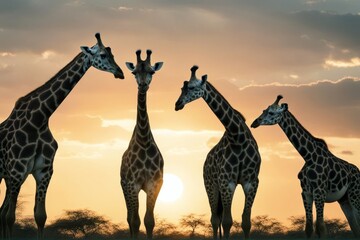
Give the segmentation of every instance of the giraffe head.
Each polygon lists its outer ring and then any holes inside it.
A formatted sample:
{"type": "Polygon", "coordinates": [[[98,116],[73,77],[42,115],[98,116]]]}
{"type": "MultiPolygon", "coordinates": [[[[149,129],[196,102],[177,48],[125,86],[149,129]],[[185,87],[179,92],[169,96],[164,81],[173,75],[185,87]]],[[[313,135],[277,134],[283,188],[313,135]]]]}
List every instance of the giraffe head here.
{"type": "Polygon", "coordinates": [[[115,61],[110,47],[105,47],[102,42],[100,37],[100,33],[96,33],[95,36],[97,40],[97,44],[92,47],[82,46],[80,47],[82,51],[85,55],[89,64],[94,67],[100,70],[109,72],[114,74],[114,77],[117,78],[124,79],[124,75],[121,69],[117,64],[115,61]]]}
{"type": "Polygon", "coordinates": [[[281,103],[283,104],[279,105],[279,101],[283,98],[281,95],[278,95],[277,98],[274,103],[267,108],[263,112],[251,125],[252,128],[256,128],[260,126],[261,125],[274,125],[280,122],[283,116],[283,113],[287,111],[289,106],[285,103],[281,103]]]}
{"type": "Polygon", "coordinates": [[[189,81],[184,81],[183,87],[181,89],[181,94],[175,105],[175,110],[177,111],[183,109],[186,104],[199,98],[203,97],[203,96],[205,92],[205,87],[207,79],[207,75],[203,75],[200,81],[198,78],[197,80],[196,75],[196,71],[199,67],[195,65],[191,68],[191,76],[189,81]]]}
{"type": "Polygon", "coordinates": [[[134,75],[138,85],[139,90],[143,91],[147,91],[152,80],[152,77],[155,72],[161,69],[163,62],[157,62],[153,67],[151,64],[151,57],[152,51],[150,50],[146,50],[147,56],[148,57],[144,60],[141,59],[141,50],[137,50],[136,53],[137,57],[137,61],[136,66],[132,63],[130,62],[126,62],[126,65],[128,68],[134,75]]]}

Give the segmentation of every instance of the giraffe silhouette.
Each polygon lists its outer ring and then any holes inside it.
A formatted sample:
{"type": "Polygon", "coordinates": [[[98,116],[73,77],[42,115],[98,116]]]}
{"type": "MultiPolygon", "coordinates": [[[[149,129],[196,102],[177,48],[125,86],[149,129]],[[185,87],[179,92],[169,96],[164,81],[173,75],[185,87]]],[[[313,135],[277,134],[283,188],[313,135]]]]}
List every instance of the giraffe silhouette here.
{"type": "Polygon", "coordinates": [[[257,144],[245,122],[243,115],[234,109],[222,95],[216,90],[214,86],[207,81],[207,75],[202,76],[201,80],[196,78],[197,65],[191,68],[191,77],[189,81],[185,81],[182,90],[181,94],[175,105],[175,110],[180,110],[188,103],[202,97],[224,126],[225,128],[225,133],[218,143],[211,149],[207,156],[204,164],[203,173],[204,182],[210,205],[211,211],[211,222],[213,230],[213,238],[217,240],[218,230],[221,238],[221,224],[224,231],[224,237],[228,239],[233,221],[231,213],[231,206],[234,194],[237,184],[241,184],[245,195],[245,202],[242,217],[242,228],[247,239],[249,236],[251,225],[251,210],[259,182],[258,177],[261,162],[261,158],[259,153],[257,144]]]}
{"type": "Polygon", "coordinates": [[[124,78],[122,70],[116,63],[109,47],[105,47],[102,42],[99,33],[95,34],[98,43],[92,47],[81,47],[81,52],[69,63],[47,82],[24,96],[18,99],[10,115],[5,121],[0,124],[0,181],[4,178],[6,186],[6,195],[0,210],[1,231],[3,237],[11,237],[15,218],[16,203],[21,186],[29,174],[32,174],[36,182],[36,194],[34,211],[34,215],[38,230],[38,238],[42,238],[44,226],[47,218],[45,207],[45,201],[47,189],[53,172],[53,161],[58,145],[49,128],[48,120],[89,68],[93,66],[98,69],[109,72],[114,74],[115,78],[124,78]]]}
{"type": "Polygon", "coordinates": [[[327,232],[324,222],[323,209],[324,211],[324,203],[338,201],[347,219],[352,230],[356,237],[360,237],[360,173],[357,167],[335,156],[330,152],[326,143],[324,140],[314,137],[309,131],[305,129],[288,109],[288,104],[283,103],[279,106],[279,101],[283,98],[280,94],[274,103],[267,108],[252,124],[251,127],[255,128],[261,125],[273,125],[278,124],[285,133],[292,144],[303,158],[305,160],[305,164],[298,175],[301,184],[303,201],[306,214],[306,225],[305,230],[307,237],[311,237],[313,230],[313,216],[312,211],[313,203],[315,203],[316,213],[316,232],[319,237],[326,237],[327,232]]]}
{"type": "Polygon", "coordinates": [[[131,238],[136,239],[138,236],[140,224],[139,209],[139,203],[138,196],[141,189],[147,194],[146,205],[146,212],[144,220],[147,235],[147,239],[152,239],[153,235],[153,229],[155,225],[154,214],[153,212],[157,198],[163,182],[163,168],[164,162],[161,153],[156,144],[151,131],[149,120],[147,112],[146,95],[154,73],[162,68],[163,62],[158,62],[152,67],[150,60],[152,51],[147,50],[147,56],[146,60],[141,60],[141,50],[136,51],[137,59],[137,63],[135,67],[133,63],[127,62],[126,65],[135,76],[138,86],[137,121],[128,147],[123,155],[120,173],[121,177],[121,184],[127,207],[127,219],[130,230],[131,238]]]}

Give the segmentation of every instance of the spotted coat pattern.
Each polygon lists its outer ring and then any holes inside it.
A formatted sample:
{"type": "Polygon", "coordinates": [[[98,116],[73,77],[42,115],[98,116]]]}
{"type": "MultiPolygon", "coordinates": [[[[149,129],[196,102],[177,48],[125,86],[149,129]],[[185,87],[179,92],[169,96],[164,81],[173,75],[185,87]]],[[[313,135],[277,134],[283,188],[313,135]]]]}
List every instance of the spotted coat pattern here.
{"type": "Polygon", "coordinates": [[[0,124],[0,180],[4,179],[7,187],[5,199],[0,210],[0,222],[1,232],[3,237],[11,237],[12,229],[15,219],[15,212],[17,199],[21,186],[29,174],[33,175],[36,181],[36,197],[35,201],[34,214],[38,229],[38,237],[42,239],[44,226],[46,220],[45,199],[47,190],[53,171],[53,161],[58,145],[49,128],[48,122],[50,117],[90,67],[95,65],[98,69],[112,72],[117,77],[123,78],[122,71],[115,62],[109,48],[106,49],[101,42],[99,33],[97,34],[98,44],[91,48],[86,47],[82,47],[83,52],[79,53],[76,57],[52,78],[44,84],[21,98],[17,101],[14,108],[8,118],[0,124]]]}
{"type": "Polygon", "coordinates": [[[147,110],[146,97],[152,76],[155,72],[161,68],[162,63],[156,63],[155,66],[151,66],[150,61],[151,50],[147,50],[148,58],[144,61],[140,59],[140,50],[137,51],[138,61],[136,67],[131,63],[127,63],[128,68],[133,72],[137,81],[138,85],[137,121],[128,148],[123,154],[120,172],[121,180],[121,184],[127,207],[127,220],[129,225],[131,237],[137,239],[140,225],[139,208],[139,203],[138,196],[141,189],[147,194],[146,205],[147,203],[144,221],[147,234],[147,239],[152,239],[153,235],[153,229],[155,225],[154,214],[154,209],[157,198],[163,182],[163,168],[164,162],[160,151],[157,146],[151,131],[147,110]]]}
{"type": "Polygon", "coordinates": [[[306,214],[306,233],[309,238],[313,232],[313,224],[312,207],[314,202],[315,204],[317,218],[316,223],[316,232],[319,237],[326,237],[326,229],[324,223],[323,211],[325,202],[331,202],[338,201],[348,220],[350,227],[356,236],[360,236],[360,174],[359,170],[356,166],[341,159],[333,155],[329,150],[324,140],[315,137],[303,127],[289,110],[287,104],[278,105],[279,100],[283,97],[279,96],[277,101],[267,109],[263,113],[260,117],[256,119],[252,125],[254,127],[262,125],[272,125],[278,123],[287,136],[290,141],[306,162],[298,175],[301,184],[303,201],[306,214]]]}
{"type": "Polygon", "coordinates": [[[217,239],[219,228],[222,225],[224,232],[224,237],[228,240],[230,231],[233,221],[231,213],[231,207],[234,193],[237,185],[241,183],[245,196],[245,202],[242,217],[242,226],[246,239],[249,235],[251,226],[251,210],[257,190],[259,181],[258,176],[260,168],[261,160],[257,144],[253,136],[245,122],[245,118],[229,104],[227,100],[217,91],[213,85],[206,80],[206,76],[203,76],[201,81],[196,79],[194,72],[198,69],[195,65],[192,69],[193,74],[191,80],[185,83],[180,97],[176,104],[176,109],[181,109],[186,102],[192,101],[202,96],[205,101],[224,126],[226,131],[218,143],[211,149],[206,158],[203,169],[203,174],[204,182],[211,210],[211,222],[213,229],[213,238],[217,239]]]}

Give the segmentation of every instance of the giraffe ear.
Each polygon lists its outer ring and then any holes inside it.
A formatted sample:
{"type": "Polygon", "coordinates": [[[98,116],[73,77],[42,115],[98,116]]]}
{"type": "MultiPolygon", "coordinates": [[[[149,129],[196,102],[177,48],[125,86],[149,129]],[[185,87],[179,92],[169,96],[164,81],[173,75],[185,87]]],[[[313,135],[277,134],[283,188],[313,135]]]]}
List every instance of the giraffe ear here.
{"type": "Polygon", "coordinates": [[[283,111],[287,111],[288,109],[288,104],[287,103],[283,103],[282,102],[281,107],[283,110],[283,111]]]}
{"type": "Polygon", "coordinates": [[[201,79],[201,85],[205,85],[204,84],[207,80],[207,75],[203,75],[201,79]]]}
{"type": "Polygon", "coordinates": [[[125,63],[127,67],[130,71],[134,71],[135,69],[135,68],[134,64],[130,62],[127,62],[125,63]]]}
{"type": "Polygon", "coordinates": [[[163,65],[163,62],[159,62],[155,63],[155,65],[153,67],[154,71],[157,71],[161,69],[163,65]]]}
{"type": "Polygon", "coordinates": [[[94,54],[89,47],[85,46],[81,46],[80,48],[83,53],[89,56],[93,56],[94,54]]]}

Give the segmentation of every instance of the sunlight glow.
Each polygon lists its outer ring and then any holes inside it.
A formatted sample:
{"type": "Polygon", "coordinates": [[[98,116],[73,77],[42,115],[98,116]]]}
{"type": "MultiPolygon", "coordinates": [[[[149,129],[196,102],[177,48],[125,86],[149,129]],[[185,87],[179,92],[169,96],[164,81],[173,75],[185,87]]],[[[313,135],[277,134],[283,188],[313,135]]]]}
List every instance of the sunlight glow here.
{"type": "Polygon", "coordinates": [[[164,174],[164,178],[163,179],[164,181],[158,199],[162,202],[173,202],[180,198],[182,194],[183,190],[183,184],[180,178],[177,176],[173,174],[164,174]]]}

